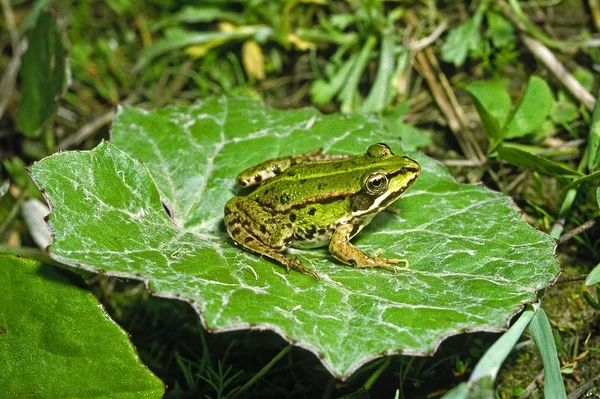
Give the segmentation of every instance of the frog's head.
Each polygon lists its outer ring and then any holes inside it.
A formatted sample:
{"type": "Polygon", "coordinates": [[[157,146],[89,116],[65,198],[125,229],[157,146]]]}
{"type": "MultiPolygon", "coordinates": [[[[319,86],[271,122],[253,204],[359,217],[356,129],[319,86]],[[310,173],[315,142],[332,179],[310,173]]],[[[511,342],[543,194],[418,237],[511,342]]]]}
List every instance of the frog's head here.
{"type": "Polygon", "coordinates": [[[382,143],[378,143],[370,146],[364,156],[367,161],[368,166],[366,171],[362,178],[362,187],[360,193],[353,198],[352,204],[353,210],[362,213],[376,213],[386,208],[393,203],[415,182],[419,175],[420,171],[420,165],[415,161],[405,156],[395,155],[387,145],[382,143]]]}

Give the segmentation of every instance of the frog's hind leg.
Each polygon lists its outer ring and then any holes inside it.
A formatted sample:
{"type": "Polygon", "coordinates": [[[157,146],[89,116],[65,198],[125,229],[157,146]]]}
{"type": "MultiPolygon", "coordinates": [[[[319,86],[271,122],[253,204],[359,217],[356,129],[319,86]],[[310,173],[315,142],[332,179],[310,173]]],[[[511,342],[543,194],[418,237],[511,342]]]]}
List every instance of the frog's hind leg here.
{"type": "Polygon", "coordinates": [[[284,265],[288,272],[293,269],[312,276],[319,280],[318,274],[307,268],[296,258],[288,258],[283,253],[290,245],[293,239],[293,227],[290,221],[286,216],[279,214],[271,214],[255,201],[242,197],[234,197],[226,204],[224,220],[228,232],[235,242],[247,250],[263,255],[284,265]]]}

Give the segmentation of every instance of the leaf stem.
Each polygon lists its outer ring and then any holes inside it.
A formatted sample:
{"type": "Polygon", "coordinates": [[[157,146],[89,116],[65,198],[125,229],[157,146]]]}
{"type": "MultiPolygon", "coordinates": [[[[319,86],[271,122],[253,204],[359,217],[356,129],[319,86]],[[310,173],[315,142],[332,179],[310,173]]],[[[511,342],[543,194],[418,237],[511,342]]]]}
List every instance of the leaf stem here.
{"type": "Polygon", "coordinates": [[[559,244],[561,244],[574,237],[575,236],[580,234],[594,226],[596,224],[596,220],[594,219],[590,219],[579,226],[560,236],[559,240],[559,244]]]}
{"type": "Polygon", "coordinates": [[[587,278],[588,274],[581,274],[583,275],[573,276],[569,276],[561,277],[554,283],[557,284],[566,283],[575,281],[579,281],[584,280],[587,278]]]}
{"type": "Polygon", "coordinates": [[[205,329],[200,320],[200,318],[198,318],[199,331],[200,339],[203,351],[202,357],[201,357],[199,369],[198,374],[202,374],[206,368],[207,364],[212,368],[212,364],[209,347],[206,340],[206,334],[205,329]]]}
{"type": "Polygon", "coordinates": [[[577,194],[577,190],[575,189],[568,190],[562,205],[559,211],[558,218],[554,223],[550,232],[550,236],[558,240],[562,233],[566,219],[567,214],[570,212],[572,205],[577,194]]]}
{"type": "Polygon", "coordinates": [[[267,364],[245,384],[237,391],[235,393],[231,398],[232,399],[236,398],[246,391],[263,376],[291,349],[292,345],[290,343],[284,348],[267,364]]]}
{"type": "Polygon", "coordinates": [[[0,244],[0,253],[9,254],[26,258],[38,261],[48,265],[56,266],[65,268],[65,265],[56,261],[49,256],[46,252],[36,248],[28,247],[14,247],[2,244],[0,244]]]}
{"type": "Polygon", "coordinates": [[[369,390],[377,380],[380,376],[390,364],[391,362],[391,356],[388,356],[375,371],[367,380],[364,384],[363,387],[367,390],[369,390]]]}
{"type": "MultiPolygon", "coordinates": [[[[550,236],[558,240],[560,237],[564,229],[564,225],[567,215],[570,211],[577,193],[577,188],[572,188],[567,191],[564,201],[559,211],[557,219],[551,229],[550,236]]],[[[577,171],[581,173],[585,170],[585,167],[587,163],[587,151],[584,151],[583,156],[578,166],[577,171]]]]}
{"type": "Polygon", "coordinates": [[[522,10],[517,0],[508,0],[511,8],[519,22],[521,23],[523,28],[533,37],[549,47],[562,50],[576,50],[582,47],[581,43],[569,42],[552,39],[545,34],[529,20],[522,10]]]}

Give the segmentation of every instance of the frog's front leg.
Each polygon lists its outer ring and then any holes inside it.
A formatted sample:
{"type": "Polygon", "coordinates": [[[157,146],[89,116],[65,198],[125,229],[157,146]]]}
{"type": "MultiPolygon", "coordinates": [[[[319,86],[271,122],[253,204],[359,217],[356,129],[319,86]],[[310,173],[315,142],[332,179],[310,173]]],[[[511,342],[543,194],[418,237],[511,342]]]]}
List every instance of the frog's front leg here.
{"type": "Polygon", "coordinates": [[[292,223],[287,216],[269,212],[257,202],[244,197],[234,197],[226,203],[224,215],[224,221],[229,234],[235,242],[247,250],[263,255],[284,265],[288,272],[293,269],[312,276],[319,280],[318,274],[307,268],[296,258],[288,258],[282,253],[291,245],[294,234],[292,223]]]}
{"type": "Polygon", "coordinates": [[[358,268],[382,268],[390,270],[397,274],[397,267],[392,265],[395,263],[405,263],[405,267],[408,267],[408,261],[405,259],[391,258],[380,258],[376,256],[369,256],[349,242],[353,228],[350,224],[339,226],[333,233],[329,246],[329,253],[343,263],[352,265],[358,268]]]}

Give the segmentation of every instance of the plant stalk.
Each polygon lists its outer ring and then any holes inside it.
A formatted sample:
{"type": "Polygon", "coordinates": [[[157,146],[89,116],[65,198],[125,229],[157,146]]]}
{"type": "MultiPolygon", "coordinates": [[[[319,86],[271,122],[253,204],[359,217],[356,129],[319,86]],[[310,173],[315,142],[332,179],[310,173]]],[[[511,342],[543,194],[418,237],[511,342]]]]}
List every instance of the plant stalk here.
{"type": "Polygon", "coordinates": [[[232,395],[231,399],[237,398],[251,387],[255,383],[267,373],[291,348],[293,345],[289,344],[284,348],[267,364],[255,375],[245,384],[237,391],[232,395]]]}

